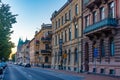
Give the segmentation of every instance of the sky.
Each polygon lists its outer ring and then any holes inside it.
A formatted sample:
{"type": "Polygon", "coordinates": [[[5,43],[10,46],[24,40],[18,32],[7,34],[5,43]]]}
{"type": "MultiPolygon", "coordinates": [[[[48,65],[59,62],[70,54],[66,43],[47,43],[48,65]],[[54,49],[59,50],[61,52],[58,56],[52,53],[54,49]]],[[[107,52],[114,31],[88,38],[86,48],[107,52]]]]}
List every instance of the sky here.
{"type": "Polygon", "coordinates": [[[47,24],[51,23],[50,19],[52,14],[55,10],[59,10],[65,3],[66,2],[68,1],[66,0],[2,0],[2,2],[10,5],[11,6],[11,10],[10,11],[14,14],[18,14],[17,18],[16,16],[17,23],[14,24],[12,30],[14,30],[14,32],[11,36],[11,39],[15,44],[17,46],[19,38],[22,38],[24,41],[27,37],[27,39],[31,40],[34,36],[36,29],[37,31],[42,27],[40,26],[44,23],[47,24]]]}

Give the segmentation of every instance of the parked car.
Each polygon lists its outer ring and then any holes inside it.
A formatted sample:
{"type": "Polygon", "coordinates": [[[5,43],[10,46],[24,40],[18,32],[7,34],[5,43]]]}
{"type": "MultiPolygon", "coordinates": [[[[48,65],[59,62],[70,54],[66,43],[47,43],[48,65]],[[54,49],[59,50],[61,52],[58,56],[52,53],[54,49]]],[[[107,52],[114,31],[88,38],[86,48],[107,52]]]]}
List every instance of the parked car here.
{"type": "Polygon", "coordinates": [[[0,68],[1,66],[4,70],[7,66],[7,63],[5,62],[1,62],[0,64],[0,68]]]}
{"type": "Polygon", "coordinates": [[[19,66],[22,66],[22,63],[18,63],[19,66]]]}
{"type": "Polygon", "coordinates": [[[30,67],[32,66],[28,63],[26,63],[24,67],[30,67]]]}

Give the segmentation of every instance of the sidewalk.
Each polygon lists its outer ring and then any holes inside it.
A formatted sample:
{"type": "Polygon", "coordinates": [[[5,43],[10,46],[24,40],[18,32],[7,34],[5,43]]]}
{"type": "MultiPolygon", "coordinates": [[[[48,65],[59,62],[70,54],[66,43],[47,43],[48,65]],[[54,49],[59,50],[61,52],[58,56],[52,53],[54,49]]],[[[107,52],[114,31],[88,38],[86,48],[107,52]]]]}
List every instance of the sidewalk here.
{"type": "Polygon", "coordinates": [[[120,80],[120,77],[116,77],[106,76],[99,75],[95,74],[97,75],[93,74],[81,73],[79,73],[71,71],[58,70],[54,69],[46,68],[44,68],[42,69],[49,70],[62,73],[68,74],[72,75],[85,77],[85,80],[120,80]]]}

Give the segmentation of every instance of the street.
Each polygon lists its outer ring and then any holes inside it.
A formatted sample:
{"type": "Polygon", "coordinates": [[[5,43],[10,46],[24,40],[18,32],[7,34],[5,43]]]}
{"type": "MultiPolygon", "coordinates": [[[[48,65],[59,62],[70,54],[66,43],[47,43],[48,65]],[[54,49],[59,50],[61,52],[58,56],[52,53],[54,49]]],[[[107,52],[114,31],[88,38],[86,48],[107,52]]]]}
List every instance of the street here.
{"type": "Polygon", "coordinates": [[[42,69],[43,68],[27,68],[11,64],[9,64],[4,73],[4,80],[83,80],[82,77],[74,76],[62,73],[62,75],[60,72],[56,72],[42,69]]]}

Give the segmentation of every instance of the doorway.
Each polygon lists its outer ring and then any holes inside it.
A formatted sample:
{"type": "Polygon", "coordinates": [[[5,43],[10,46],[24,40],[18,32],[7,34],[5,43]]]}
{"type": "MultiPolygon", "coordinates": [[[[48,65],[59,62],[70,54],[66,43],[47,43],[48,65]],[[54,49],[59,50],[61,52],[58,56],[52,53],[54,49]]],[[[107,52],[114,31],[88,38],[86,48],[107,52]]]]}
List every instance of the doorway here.
{"type": "Polygon", "coordinates": [[[88,72],[89,70],[89,46],[87,42],[85,45],[85,72],[88,72]]]}

